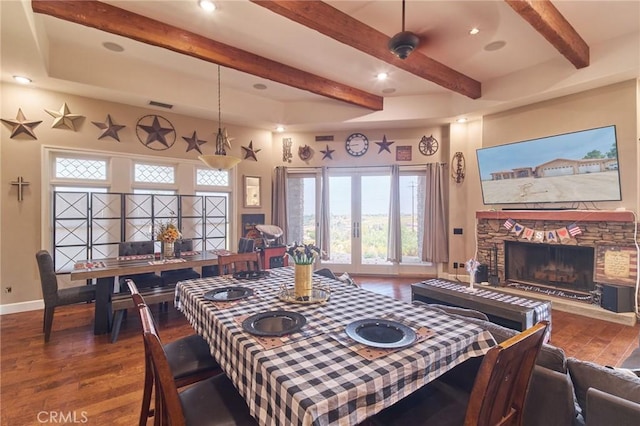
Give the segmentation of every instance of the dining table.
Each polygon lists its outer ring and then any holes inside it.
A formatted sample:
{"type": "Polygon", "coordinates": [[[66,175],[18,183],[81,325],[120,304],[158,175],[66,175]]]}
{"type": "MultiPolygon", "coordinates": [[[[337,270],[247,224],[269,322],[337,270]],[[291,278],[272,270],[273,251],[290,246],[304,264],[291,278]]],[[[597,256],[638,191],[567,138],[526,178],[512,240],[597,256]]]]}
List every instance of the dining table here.
{"type": "Polygon", "coordinates": [[[156,273],[169,270],[217,265],[219,255],[231,253],[225,250],[205,250],[197,251],[182,252],[179,258],[164,258],[155,254],[143,255],[120,256],[113,258],[82,260],[75,263],[70,275],[70,280],[89,280],[96,279],[96,294],[94,312],[94,335],[106,334],[111,330],[112,320],[111,298],[114,291],[115,277],[120,276],[152,272],[156,273]]]}
{"type": "Polygon", "coordinates": [[[185,316],[198,334],[208,342],[212,354],[245,400],[253,417],[262,425],[356,425],[397,402],[470,358],[482,356],[496,343],[491,334],[477,325],[427,306],[405,302],[332,279],[313,274],[313,297],[298,298],[294,292],[294,266],[271,269],[253,280],[230,275],[181,281],[176,284],[176,306],[185,316]],[[301,323],[283,335],[263,335],[263,330],[254,325],[271,316],[290,318],[301,323]],[[373,335],[386,327],[391,327],[392,334],[398,331],[410,339],[390,339],[391,345],[373,335]],[[359,330],[368,330],[366,334],[359,335],[359,330]],[[237,297],[218,298],[224,294],[237,297]]]}

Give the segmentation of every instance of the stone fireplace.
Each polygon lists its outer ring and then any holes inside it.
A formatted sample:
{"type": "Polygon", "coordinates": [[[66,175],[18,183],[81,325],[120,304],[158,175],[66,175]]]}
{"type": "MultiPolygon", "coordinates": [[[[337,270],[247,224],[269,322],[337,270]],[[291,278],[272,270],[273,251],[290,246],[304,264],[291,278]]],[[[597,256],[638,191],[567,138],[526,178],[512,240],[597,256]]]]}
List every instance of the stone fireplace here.
{"type": "Polygon", "coordinates": [[[588,294],[596,289],[596,285],[601,283],[594,282],[594,274],[596,258],[596,248],[600,245],[630,247],[635,246],[634,233],[635,220],[632,212],[620,211],[611,212],[599,211],[580,211],[515,210],[511,211],[484,211],[476,213],[477,225],[478,258],[480,262],[491,266],[490,274],[497,275],[500,287],[513,283],[522,283],[574,291],[580,294],[588,294]],[[557,241],[534,242],[526,240],[504,227],[504,222],[509,219],[526,228],[542,231],[558,230],[575,223],[580,227],[581,233],[563,242],[557,241]]]}

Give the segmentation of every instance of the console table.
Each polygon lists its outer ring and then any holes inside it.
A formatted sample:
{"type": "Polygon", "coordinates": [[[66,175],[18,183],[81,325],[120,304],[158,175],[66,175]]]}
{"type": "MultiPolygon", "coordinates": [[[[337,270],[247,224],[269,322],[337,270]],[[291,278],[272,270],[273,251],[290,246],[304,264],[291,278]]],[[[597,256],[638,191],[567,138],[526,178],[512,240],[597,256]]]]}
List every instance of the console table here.
{"type": "Polygon", "coordinates": [[[486,289],[482,287],[476,287],[472,290],[469,286],[442,279],[432,279],[418,283],[412,284],[412,300],[418,300],[423,302],[456,306],[479,311],[485,313],[489,319],[493,322],[506,327],[522,331],[542,320],[548,320],[551,328],[551,302],[529,299],[486,289]]]}

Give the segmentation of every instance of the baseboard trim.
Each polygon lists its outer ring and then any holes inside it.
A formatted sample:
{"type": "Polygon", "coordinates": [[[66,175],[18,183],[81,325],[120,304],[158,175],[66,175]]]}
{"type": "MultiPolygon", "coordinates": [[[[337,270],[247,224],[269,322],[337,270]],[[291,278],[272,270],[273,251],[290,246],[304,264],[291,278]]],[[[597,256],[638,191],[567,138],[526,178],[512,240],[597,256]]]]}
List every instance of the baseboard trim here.
{"type": "Polygon", "coordinates": [[[30,301],[0,305],[0,315],[24,312],[36,310],[40,310],[44,309],[44,299],[30,301]]]}

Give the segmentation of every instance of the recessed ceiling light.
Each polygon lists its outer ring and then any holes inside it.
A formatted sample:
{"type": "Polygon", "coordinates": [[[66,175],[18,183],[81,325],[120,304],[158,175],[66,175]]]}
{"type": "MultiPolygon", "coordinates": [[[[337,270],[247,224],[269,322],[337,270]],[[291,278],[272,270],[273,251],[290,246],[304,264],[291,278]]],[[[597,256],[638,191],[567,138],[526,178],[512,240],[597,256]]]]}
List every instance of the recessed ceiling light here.
{"type": "Polygon", "coordinates": [[[391,94],[395,92],[397,90],[394,88],[386,88],[382,90],[382,93],[387,94],[391,94]]]}
{"type": "Polygon", "coordinates": [[[280,125],[276,127],[276,131],[279,132],[284,132],[285,128],[282,126],[280,125]]]}
{"type": "Polygon", "coordinates": [[[267,89],[267,87],[266,85],[261,83],[258,83],[253,85],[253,88],[259,90],[263,90],[267,89]]]}
{"type": "Polygon", "coordinates": [[[383,72],[376,74],[376,78],[381,81],[384,80],[386,80],[388,77],[388,73],[384,72],[383,72]]]}
{"type": "Polygon", "coordinates": [[[463,123],[467,122],[467,118],[459,118],[455,121],[458,123],[463,123]]]}
{"type": "Polygon", "coordinates": [[[115,52],[120,52],[124,51],[124,47],[114,42],[104,42],[102,44],[105,49],[115,52]]]}
{"type": "Polygon", "coordinates": [[[490,43],[485,46],[484,45],[484,50],[489,51],[496,51],[501,49],[506,45],[505,41],[499,40],[501,41],[495,41],[490,43]]]}
{"type": "Polygon", "coordinates": [[[475,27],[469,30],[469,32],[470,35],[475,35],[479,33],[480,32],[479,28],[475,27]]]}
{"type": "Polygon", "coordinates": [[[15,81],[21,84],[29,84],[33,81],[27,77],[15,75],[13,77],[15,81]]]}
{"type": "Polygon", "coordinates": [[[216,6],[214,2],[210,0],[199,0],[199,6],[206,12],[212,12],[216,10],[216,6]]]}

